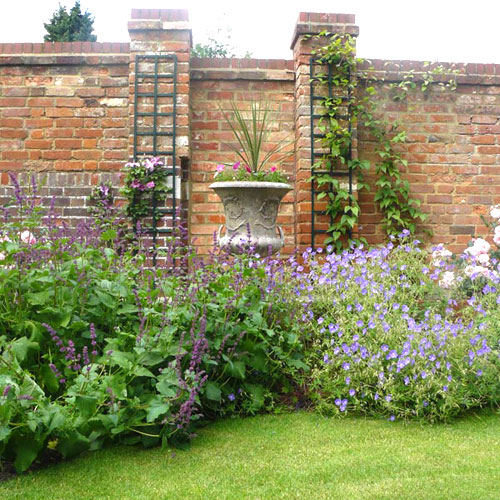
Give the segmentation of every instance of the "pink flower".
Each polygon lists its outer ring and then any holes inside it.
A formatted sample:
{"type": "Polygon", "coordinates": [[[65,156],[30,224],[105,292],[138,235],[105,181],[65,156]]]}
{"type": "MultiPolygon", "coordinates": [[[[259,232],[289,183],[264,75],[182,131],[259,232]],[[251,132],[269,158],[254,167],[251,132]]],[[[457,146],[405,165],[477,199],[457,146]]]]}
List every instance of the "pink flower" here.
{"type": "Polygon", "coordinates": [[[270,169],[271,172],[275,172],[277,171],[277,167],[275,166],[271,166],[270,169]]]}
{"type": "Polygon", "coordinates": [[[140,189],[142,185],[141,184],[137,179],[134,179],[131,184],[131,188],[136,189],[140,189]]]}
{"type": "Polygon", "coordinates": [[[224,171],[225,167],[223,164],[218,164],[216,168],[218,174],[219,173],[220,173],[224,171]]]}
{"type": "Polygon", "coordinates": [[[145,164],[145,168],[148,172],[152,172],[153,171],[156,164],[155,161],[158,159],[154,158],[152,160],[146,159],[145,164]]]}
{"type": "Polygon", "coordinates": [[[26,230],[21,233],[20,236],[21,241],[26,244],[31,245],[36,243],[36,239],[35,238],[31,232],[26,230]]]}
{"type": "Polygon", "coordinates": [[[151,189],[152,189],[156,186],[155,185],[154,181],[151,181],[146,184],[146,188],[151,189]]]}
{"type": "Polygon", "coordinates": [[[465,253],[473,257],[477,257],[479,255],[484,254],[489,252],[490,248],[490,244],[485,240],[481,238],[478,238],[473,241],[473,245],[472,246],[467,248],[464,252],[465,253]]]}
{"type": "Polygon", "coordinates": [[[240,166],[241,163],[239,161],[235,163],[234,163],[232,168],[234,169],[232,170],[238,170],[240,166]]]}
{"type": "Polygon", "coordinates": [[[252,172],[251,168],[247,165],[245,165],[245,168],[248,173],[252,173],[252,172]]]}

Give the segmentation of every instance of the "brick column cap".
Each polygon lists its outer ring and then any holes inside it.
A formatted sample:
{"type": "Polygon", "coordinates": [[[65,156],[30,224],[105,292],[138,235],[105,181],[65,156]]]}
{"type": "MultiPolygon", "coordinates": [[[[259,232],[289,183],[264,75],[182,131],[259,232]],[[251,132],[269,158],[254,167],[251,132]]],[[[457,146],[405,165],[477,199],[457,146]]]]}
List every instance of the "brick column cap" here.
{"type": "Polygon", "coordinates": [[[295,28],[290,49],[293,50],[299,38],[304,35],[315,35],[323,31],[327,31],[332,34],[337,33],[346,33],[356,37],[359,33],[359,27],[355,25],[355,14],[338,14],[324,13],[300,12],[295,28]]]}
{"type": "Polygon", "coordinates": [[[131,16],[131,21],[128,22],[128,32],[139,31],[144,31],[151,30],[155,31],[166,30],[186,30],[191,31],[191,27],[189,21],[188,11],[181,9],[176,10],[160,9],[132,9],[131,16]]]}

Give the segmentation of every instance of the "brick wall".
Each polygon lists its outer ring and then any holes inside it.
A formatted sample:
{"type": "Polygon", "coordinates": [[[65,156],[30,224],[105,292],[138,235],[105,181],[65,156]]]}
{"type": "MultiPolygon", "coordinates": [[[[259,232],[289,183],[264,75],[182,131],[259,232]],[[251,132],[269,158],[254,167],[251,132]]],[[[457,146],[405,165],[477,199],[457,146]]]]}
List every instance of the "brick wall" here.
{"type": "MultiPolygon", "coordinates": [[[[27,172],[34,174],[41,189],[40,194],[48,199],[54,197],[61,213],[70,220],[85,216],[86,197],[91,193],[93,187],[102,181],[118,181],[117,173],[126,161],[129,136],[128,112],[129,98],[128,78],[129,68],[129,44],[72,42],[66,43],[0,44],[0,172],[27,172]]],[[[1,180],[3,187],[0,192],[3,202],[10,193],[8,175],[2,175],[1,180]]]]}
{"type": "MultiPolygon", "coordinates": [[[[487,214],[490,206],[500,202],[500,65],[465,64],[443,65],[451,69],[458,69],[457,90],[451,90],[439,85],[439,80],[424,93],[420,88],[410,91],[406,100],[397,103],[392,99],[393,93],[389,88],[389,82],[400,81],[402,73],[413,70],[417,75],[427,70],[422,62],[371,60],[378,77],[385,78],[385,84],[378,84],[379,98],[379,107],[382,117],[391,122],[398,122],[407,133],[407,142],[399,146],[399,150],[408,162],[404,177],[410,183],[412,195],[422,201],[422,209],[428,216],[426,223],[420,225],[420,234],[424,228],[433,233],[432,241],[446,243],[454,251],[461,251],[472,237],[486,236],[487,232],[480,216],[487,214]]],[[[360,231],[372,243],[383,241],[384,235],[380,223],[380,215],[373,205],[373,194],[359,194],[363,214],[360,221],[360,231]]],[[[360,157],[374,160],[373,143],[364,129],[360,128],[358,132],[358,149],[360,157]]],[[[415,81],[418,85],[422,80],[417,77],[415,81]]]]}
{"type": "MultiPolygon", "coordinates": [[[[309,61],[312,42],[305,37],[320,31],[358,33],[353,15],[301,13],[292,36],[292,60],[214,59],[190,59],[191,38],[187,10],[133,9],[129,28],[131,44],[73,42],[64,43],[0,44],[0,203],[11,191],[8,172],[34,174],[44,186],[42,192],[45,198],[56,197],[60,211],[70,220],[86,216],[86,198],[94,186],[103,181],[119,186],[121,169],[133,152],[134,84],[135,54],[176,54],[178,60],[176,169],[188,171],[189,188],[181,190],[189,193],[189,231],[201,253],[211,246],[214,233],[224,221],[222,207],[217,197],[209,188],[217,164],[235,161],[235,155],[226,144],[232,137],[220,110],[228,110],[230,101],[235,100],[242,109],[248,109],[252,100],[268,100],[277,114],[271,142],[286,136],[294,140],[294,152],[282,165],[294,188],[281,205],[278,223],[284,227],[286,239],[285,253],[310,244],[311,197],[309,180],[310,172],[309,61]]],[[[486,232],[480,218],[492,204],[500,203],[500,65],[469,64],[456,66],[460,71],[457,90],[442,91],[438,85],[432,85],[427,92],[411,91],[405,101],[396,104],[391,98],[390,81],[400,81],[405,71],[412,70],[418,74],[424,70],[422,62],[372,60],[375,74],[386,80],[377,84],[380,114],[386,119],[400,122],[409,139],[399,149],[409,164],[404,175],[429,218],[419,230],[428,229],[434,233],[433,241],[448,243],[453,250],[460,250],[472,236],[484,236],[486,232]]],[[[384,235],[371,193],[358,193],[362,211],[358,233],[373,243],[382,242],[384,235]]],[[[374,144],[365,129],[359,127],[356,152],[361,158],[374,159],[374,144]]]]}

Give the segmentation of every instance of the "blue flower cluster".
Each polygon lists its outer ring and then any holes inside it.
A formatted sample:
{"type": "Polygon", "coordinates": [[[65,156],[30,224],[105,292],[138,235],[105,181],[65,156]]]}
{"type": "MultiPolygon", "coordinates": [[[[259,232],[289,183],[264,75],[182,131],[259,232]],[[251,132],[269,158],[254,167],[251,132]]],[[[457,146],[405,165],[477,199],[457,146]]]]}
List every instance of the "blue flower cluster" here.
{"type": "Polygon", "coordinates": [[[398,418],[421,418],[431,421],[447,419],[468,408],[500,403],[500,352],[498,323],[500,315],[497,311],[498,294],[494,286],[484,287],[458,307],[459,298],[447,295],[428,271],[429,257],[420,247],[418,241],[409,242],[404,234],[399,242],[391,242],[383,248],[365,249],[361,246],[339,254],[308,250],[301,257],[290,260],[297,286],[294,291],[303,306],[302,319],[307,323],[313,347],[309,359],[312,369],[310,384],[311,396],[319,409],[331,414],[339,414],[354,411],[365,414],[386,416],[391,420],[398,418]]]}

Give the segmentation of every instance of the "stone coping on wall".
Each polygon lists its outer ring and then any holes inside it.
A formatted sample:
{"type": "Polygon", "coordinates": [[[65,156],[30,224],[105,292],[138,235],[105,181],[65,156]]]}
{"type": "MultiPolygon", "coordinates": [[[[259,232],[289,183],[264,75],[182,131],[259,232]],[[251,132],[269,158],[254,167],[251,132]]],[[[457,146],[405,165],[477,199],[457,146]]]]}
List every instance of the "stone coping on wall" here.
{"type": "Polygon", "coordinates": [[[128,54],[130,51],[130,43],[98,42],[44,42],[42,43],[0,43],[0,54],[65,54],[100,53],[128,54]]]}
{"type": "Polygon", "coordinates": [[[129,55],[121,54],[91,54],[60,54],[52,56],[42,55],[36,56],[32,55],[0,56],[0,66],[52,66],[75,65],[85,65],[94,66],[96,65],[129,64],[130,60],[129,55]]]}
{"type": "Polygon", "coordinates": [[[360,69],[369,75],[378,78],[382,78],[386,81],[401,81],[405,73],[412,71],[414,74],[414,81],[419,82],[423,81],[423,75],[433,68],[440,67],[444,68],[445,73],[441,75],[433,75],[434,82],[447,82],[452,77],[456,79],[457,84],[474,84],[485,85],[500,84],[500,64],[466,63],[436,62],[430,63],[423,61],[397,60],[369,59],[362,64],[360,69]],[[451,73],[455,70],[459,72],[456,74],[451,73]]]}
{"type": "Polygon", "coordinates": [[[293,81],[295,77],[293,60],[275,59],[221,58],[191,58],[191,78],[194,80],[203,80],[207,79],[220,80],[288,80],[293,81]]]}
{"type": "Polygon", "coordinates": [[[39,65],[43,66],[54,65],[88,65],[111,64],[129,64],[130,43],[92,42],[45,42],[43,43],[0,43],[0,66],[10,66],[39,65]]]}

